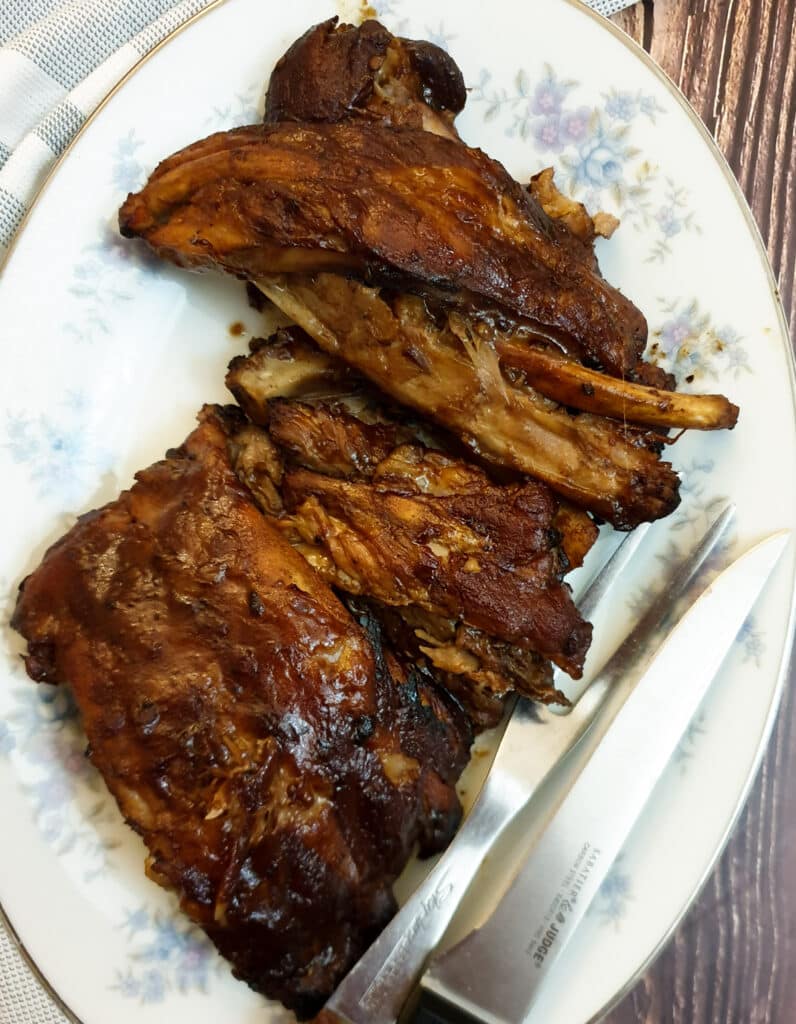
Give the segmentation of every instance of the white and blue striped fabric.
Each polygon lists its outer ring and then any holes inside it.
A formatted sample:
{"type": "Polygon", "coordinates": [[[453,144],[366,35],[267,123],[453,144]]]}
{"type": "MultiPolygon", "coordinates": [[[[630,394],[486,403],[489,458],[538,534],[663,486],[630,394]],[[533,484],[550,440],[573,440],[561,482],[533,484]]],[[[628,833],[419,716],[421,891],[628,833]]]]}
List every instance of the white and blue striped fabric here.
{"type": "Polygon", "coordinates": [[[209,4],[207,0],[11,0],[0,0],[0,257],[7,246],[54,160],[60,155],[94,109],[129,69],[180,24],[209,4]]]}
{"type": "MultiPolygon", "coordinates": [[[[172,31],[210,4],[213,0],[0,0],[0,261],[52,165],[97,106],[121,78],[172,31]]],[[[0,1024],[66,1024],[67,1019],[38,983],[0,922],[0,1024]]],[[[633,4],[635,0],[585,0],[593,8],[605,17],[633,4]]]]}
{"type": "MultiPolygon", "coordinates": [[[[0,261],[54,160],[60,155],[97,105],[130,69],[173,30],[207,6],[212,0],[0,0],[0,261]]],[[[633,0],[586,0],[592,8],[607,16],[633,4],[633,0]]]]}

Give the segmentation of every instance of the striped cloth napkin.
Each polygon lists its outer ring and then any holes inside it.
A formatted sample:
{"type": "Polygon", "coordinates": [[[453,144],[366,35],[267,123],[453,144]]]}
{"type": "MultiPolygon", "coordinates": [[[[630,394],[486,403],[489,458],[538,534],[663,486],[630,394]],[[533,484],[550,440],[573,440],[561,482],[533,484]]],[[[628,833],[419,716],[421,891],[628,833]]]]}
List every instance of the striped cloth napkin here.
{"type": "MultiPolygon", "coordinates": [[[[136,63],[181,24],[211,4],[214,0],[0,0],[0,261],[52,165],[103,98],[136,63]]],[[[68,1019],[39,984],[0,921],[0,1024],[66,1024],[68,1019]]],[[[596,12],[608,16],[632,5],[636,0],[585,0],[596,12]]]]}
{"type": "MultiPolygon", "coordinates": [[[[94,109],[126,72],[171,32],[214,0],[0,0],[0,260],[55,159],[60,155],[94,109]]],[[[596,12],[608,16],[632,4],[634,0],[585,0],[596,12]]]]}

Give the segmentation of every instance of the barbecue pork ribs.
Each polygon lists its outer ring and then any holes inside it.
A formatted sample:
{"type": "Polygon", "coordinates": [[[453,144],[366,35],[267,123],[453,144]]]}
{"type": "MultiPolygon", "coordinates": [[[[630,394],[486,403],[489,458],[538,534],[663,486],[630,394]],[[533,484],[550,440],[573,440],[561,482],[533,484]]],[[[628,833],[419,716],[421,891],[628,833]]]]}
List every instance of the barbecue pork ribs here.
{"type": "Polygon", "coordinates": [[[633,371],[647,338],[646,322],[637,308],[595,272],[592,262],[560,244],[542,207],[495,161],[459,141],[414,128],[351,120],[336,124],[277,124],[240,128],[199,141],[161,163],[141,192],[128,198],[120,213],[122,233],[144,237],[157,252],[186,267],[216,266],[253,279],[272,273],[334,271],[356,274],[397,287],[439,294],[462,305],[529,320],[543,337],[554,338],[579,355],[584,353],[619,376],[633,371]]]}
{"type": "Polygon", "coordinates": [[[678,477],[660,456],[666,428],[721,429],[734,426],[739,410],[722,396],[674,396],[672,378],[642,359],[648,331],[642,313],[601,276],[594,251],[595,236],[613,232],[614,219],[589,213],[557,190],[548,169],[523,188],[496,162],[459,141],[452,120],[464,101],[454,64],[436,48],[391,37],[380,25],[336,26],[334,20],[317,26],[294,44],[277,65],[266,100],[266,124],[211,136],[161,163],[142,192],[129,196],[119,215],[123,234],[142,237],[163,256],[189,267],[215,266],[251,279],[322,348],[355,367],[393,398],[444,425],[485,459],[544,480],[559,493],[621,529],[668,515],[678,504],[678,477]]]}
{"type": "Polygon", "coordinates": [[[359,625],[304,560],[258,510],[231,468],[228,450],[228,416],[208,407],[182,448],[137,475],[137,483],[114,502],[81,518],[22,585],[12,625],[28,640],[27,670],[36,681],[71,684],[88,734],[89,752],[128,821],[149,847],[149,877],[176,892],[187,915],[202,926],[242,979],[305,1016],[314,1012],[396,909],[391,886],[418,841],[423,853],[438,851],[450,840],[461,812],[453,784],[467,760],[470,734],[464,715],[421,672],[400,665],[365,612],[359,625]]]}
{"type": "Polygon", "coordinates": [[[498,484],[452,449],[451,439],[429,432],[424,423],[385,407],[382,398],[332,357],[320,355],[300,328],[289,328],[253,345],[253,354],[233,360],[226,383],[253,421],[233,435],[233,463],[263,509],[324,579],[342,591],[369,597],[394,638],[400,620],[400,645],[430,661],[479,727],[496,722],[506,693],[514,689],[536,700],[564,701],[553,687],[549,658],[575,677],[580,675],[591,629],[579,616],[561,576],[582,563],[598,532],[587,515],[560,502],[547,488],[523,478],[498,484]]]}

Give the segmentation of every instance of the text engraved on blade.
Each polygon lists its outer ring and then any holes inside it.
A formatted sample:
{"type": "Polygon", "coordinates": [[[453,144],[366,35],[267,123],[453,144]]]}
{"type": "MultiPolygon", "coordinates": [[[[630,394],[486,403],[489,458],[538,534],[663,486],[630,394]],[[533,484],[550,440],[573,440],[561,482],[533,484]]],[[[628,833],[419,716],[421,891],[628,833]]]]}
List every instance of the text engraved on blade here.
{"type": "Polygon", "coordinates": [[[422,902],[416,914],[380,971],[363,994],[360,1004],[365,1010],[379,1005],[381,991],[384,987],[389,986],[395,977],[402,969],[402,961],[412,942],[432,912],[440,908],[453,892],[454,885],[443,876],[435,890],[422,902]]]}
{"type": "Polygon", "coordinates": [[[541,968],[547,956],[559,940],[580,898],[581,891],[589,878],[602,855],[602,851],[587,841],[581,849],[564,877],[544,915],[542,922],[537,928],[525,949],[525,953],[532,958],[535,968],[541,968]]]}

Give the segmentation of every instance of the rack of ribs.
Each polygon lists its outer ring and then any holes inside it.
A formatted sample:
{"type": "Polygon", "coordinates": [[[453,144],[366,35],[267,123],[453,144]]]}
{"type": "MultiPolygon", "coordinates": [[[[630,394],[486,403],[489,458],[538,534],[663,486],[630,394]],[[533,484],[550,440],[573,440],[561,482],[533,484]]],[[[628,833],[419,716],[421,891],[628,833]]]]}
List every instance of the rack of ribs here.
{"type": "Polygon", "coordinates": [[[396,909],[391,886],[417,845],[422,855],[444,848],[462,814],[455,788],[474,731],[496,723],[511,692],[551,703],[567,699],[553,686],[553,664],[578,678],[592,634],[573,603],[564,574],[584,561],[602,519],[623,530],[668,515],[679,502],[679,476],[662,457],[672,429],[732,429],[739,410],[722,395],[678,394],[672,377],[644,359],[646,318],[600,271],[594,243],[618,224],[561,194],[548,167],[522,186],[500,164],[461,141],[454,121],[467,99],[460,70],[439,47],[393,36],[374,20],[355,28],[332,19],[305,32],[276,65],[266,98],[265,123],[216,134],[167,158],[120,210],[120,229],[186,269],[216,268],[242,277],[295,323],[233,362],[226,380],[240,407],[205,407],[186,443],[149,468],[114,502],[81,518],[22,585],[12,625],[28,640],[27,672],[40,683],[71,684],[87,731],[90,757],[148,851],[147,870],[205,930],[242,980],[306,1017],[315,1012],[396,909]]]}
{"type": "Polygon", "coordinates": [[[71,683],[88,738],[88,751],[129,823],[145,840],[148,876],[177,893],[183,910],[205,930],[241,979],[306,1016],[314,1013],[396,909],[391,887],[418,842],[424,855],[440,850],[449,842],[462,813],[454,786],[468,756],[470,728],[463,714],[426,673],[397,659],[366,612],[358,611],[358,622],[259,510],[231,467],[225,416],[209,407],[182,447],[137,475],[137,483],[108,506],[86,515],[47,552],[41,565],[22,585],[12,625],[28,640],[27,670],[40,683],[71,683]]]}
{"type": "Polygon", "coordinates": [[[636,306],[601,276],[593,242],[615,226],[602,214],[594,218],[558,191],[548,170],[522,188],[499,163],[459,140],[452,121],[463,100],[449,57],[426,47],[421,58],[408,40],[394,39],[374,22],[355,29],[326,22],[303,36],[279,62],[266,103],[267,123],[218,134],[189,146],[161,163],[140,192],[129,196],[119,212],[122,234],[143,238],[159,255],[190,268],[216,267],[250,279],[322,348],[361,372],[390,397],[441,424],[486,460],[541,479],[563,496],[623,530],[668,515],[679,503],[678,474],[660,458],[668,428],[722,429],[734,426],[739,410],[721,395],[677,395],[670,377],[643,359],[647,323],[636,306]],[[324,63],[349,69],[350,78],[321,74],[324,63]]]}
{"type": "Polygon", "coordinates": [[[393,635],[400,619],[402,639],[415,635],[414,653],[428,658],[466,707],[476,725],[494,724],[506,693],[514,689],[534,699],[565,702],[563,695],[552,687],[551,661],[578,678],[592,631],[577,612],[562,576],[582,563],[598,532],[588,516],[562,502],[544,486],[523,477],[498,483],[456,450],[450,439],[384,403],[383,398],[339,361],[318,352],[301,329],[289,328],[253,345],[253,354],[233,360],[226,382],[252,421],[235,430],[233,462],[264,510],[324,579],[343,592],[365,596],[379,607],[379,616],[393,635]]]}

